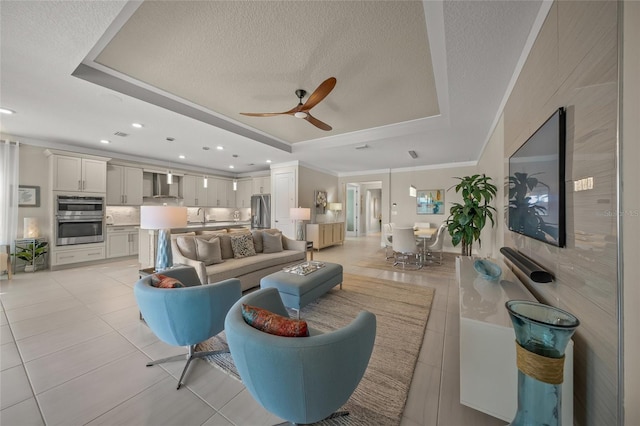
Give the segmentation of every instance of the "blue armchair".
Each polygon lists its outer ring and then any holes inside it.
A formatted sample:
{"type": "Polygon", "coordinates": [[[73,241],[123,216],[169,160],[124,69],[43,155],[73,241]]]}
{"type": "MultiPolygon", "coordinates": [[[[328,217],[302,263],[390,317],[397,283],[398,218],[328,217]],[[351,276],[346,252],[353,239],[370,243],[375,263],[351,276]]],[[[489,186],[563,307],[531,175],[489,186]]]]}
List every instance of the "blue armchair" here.
{"type": "Polygon", "coordinates": [[[161,363],[186,359],[186,363],[176,389],[181,387],[185,375],[191,362],[195,358],[214,354],[219,351],[203,352],[195,352],[195,346],[224,330],[224,318],[231,307],[241,296],[241,287],[239,279],[230,279],[213,284],[201,285],[197,274],[193,268],[183,268],[179,269],[163,271],[163,274],[180,280],[186,287],[182,288],[158,288],[151,286],[151,276],[143,277],[134,285],[134,294],[142,316],[150,328],[159,339],[168,344],[178,346],[187,346],[188,354],[171,357],[149,362],[147,366],[161,363]]]}
{"type": "Polygon", "coordinates": [[[242,317],[242,303],[257,306],[283,316],[289,316],[276,288],[265,288],[246,295],[236,302],[227,315],[225,322],[225,332],[232,357],[243,382],[253,397],[268,411],[290,422],[303,424],[316,422],[329,417],[347,401],[358,385],[367,367],[374,345],[376,330],[376,319],[373,313],[361,311],[352,322],[343,328],[324,334],[310,328],[310,337],[280,337],[260,331],[247,324],[242,317]]]}

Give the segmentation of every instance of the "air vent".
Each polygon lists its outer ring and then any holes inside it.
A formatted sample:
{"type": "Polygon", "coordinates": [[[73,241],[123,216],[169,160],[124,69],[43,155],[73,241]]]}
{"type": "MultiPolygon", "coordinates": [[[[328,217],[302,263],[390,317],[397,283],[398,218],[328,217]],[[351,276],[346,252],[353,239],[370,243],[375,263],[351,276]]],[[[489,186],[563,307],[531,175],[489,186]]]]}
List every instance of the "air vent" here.
{"type": "Polygon", "coordinates": [[[123,132],[117,131],[113,134],[120,137],[127,137],[129,134],[123,132]]]}
{"type": "Polygon", "coordinates": [[[414,159],[416,159],[418,156],[416,152],[412,150],[408,151],[409,155],[414,159]]]}

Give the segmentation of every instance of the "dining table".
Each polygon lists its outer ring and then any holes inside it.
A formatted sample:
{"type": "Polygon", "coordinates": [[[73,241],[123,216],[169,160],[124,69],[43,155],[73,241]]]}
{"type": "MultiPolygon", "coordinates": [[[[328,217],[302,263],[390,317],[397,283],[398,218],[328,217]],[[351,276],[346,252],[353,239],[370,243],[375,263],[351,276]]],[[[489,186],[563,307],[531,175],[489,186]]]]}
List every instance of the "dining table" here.
{"type": "Polygon", "coordinates": [[[433,237],[437,232],[439,228],[420,228],[414,231],[414,235],[416,238],[416,240],[421,240],[423,245],[423,256],[426,256],[427,252],[427,243],[431,241],[433,237]]]}

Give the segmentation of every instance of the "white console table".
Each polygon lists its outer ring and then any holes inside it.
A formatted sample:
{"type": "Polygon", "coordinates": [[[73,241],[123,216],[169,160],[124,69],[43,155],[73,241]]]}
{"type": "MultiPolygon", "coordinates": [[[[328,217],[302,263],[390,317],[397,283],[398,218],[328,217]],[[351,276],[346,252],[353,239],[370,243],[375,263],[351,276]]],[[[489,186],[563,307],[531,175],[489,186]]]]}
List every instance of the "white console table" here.
{"type": "MultiPolygon", "coordinates": [[[[517,377],[515,335],[510,318],[504,303],[515,299],[536,301],[534,297],[503,262],[492,260],[502,268],[502,275],[499,281],[491,281],[481,278],[473,268],[474,259],[470,257],[458,257],[456,261],[457,280],[459,285],[460,319],[460,403],[508,422],[514,419],[517,408],[517,377]]],[[[573,342],[570,340],[565,353],[564,380],[562,387],[562,425],[573,425],[573,342]]]]}

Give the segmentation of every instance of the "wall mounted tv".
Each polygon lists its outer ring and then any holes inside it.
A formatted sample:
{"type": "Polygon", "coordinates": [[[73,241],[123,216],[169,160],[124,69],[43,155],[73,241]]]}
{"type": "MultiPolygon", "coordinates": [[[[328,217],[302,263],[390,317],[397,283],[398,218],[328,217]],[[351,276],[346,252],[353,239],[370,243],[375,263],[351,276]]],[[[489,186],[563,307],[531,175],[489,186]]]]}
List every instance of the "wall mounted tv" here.
{"type": "Polygon", "coordinates": [[[509,190],[508,223],[510,230],[558,247],[565,247],[565,145],[566,123],[564,108],[559,108],[509,159],[509,175],[508,180],[509,190]]]}

